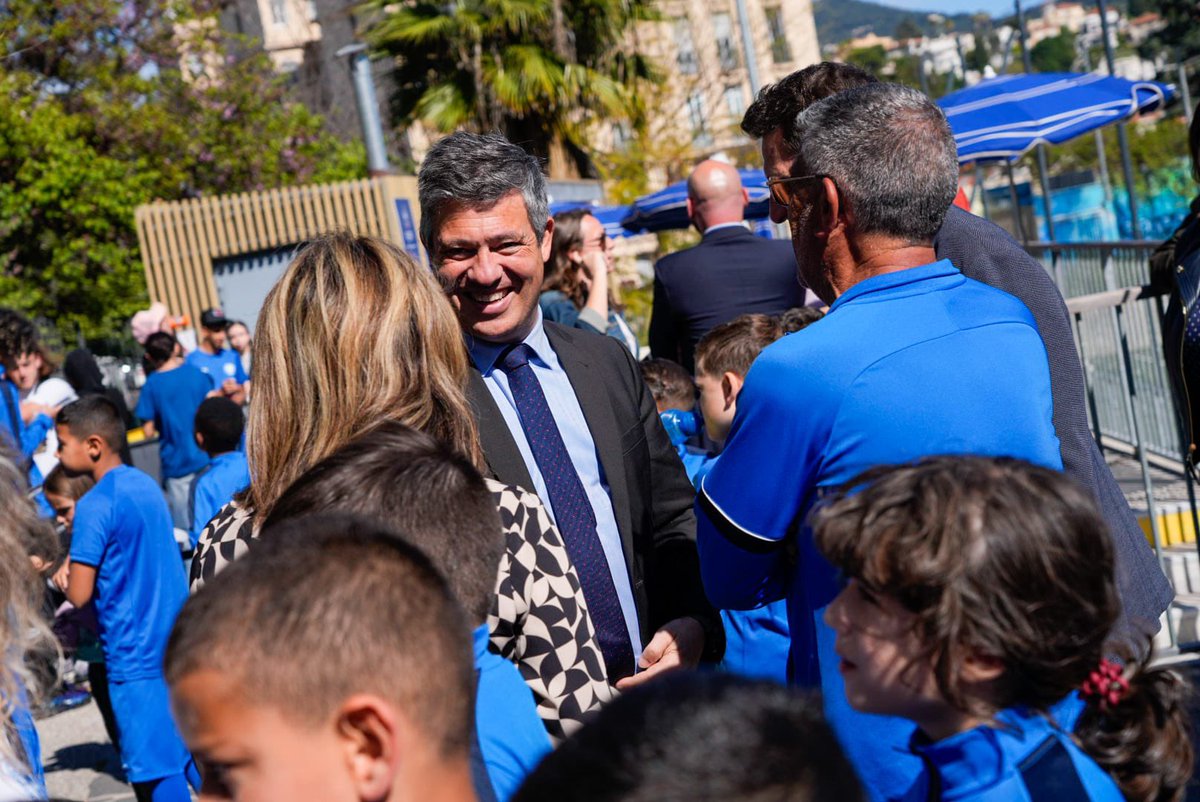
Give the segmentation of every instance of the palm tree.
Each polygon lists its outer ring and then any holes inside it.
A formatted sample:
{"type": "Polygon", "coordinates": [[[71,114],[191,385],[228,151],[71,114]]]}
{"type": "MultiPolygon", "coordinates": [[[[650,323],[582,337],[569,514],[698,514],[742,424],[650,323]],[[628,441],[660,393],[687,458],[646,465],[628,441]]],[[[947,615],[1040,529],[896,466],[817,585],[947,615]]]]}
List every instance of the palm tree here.
{"type": "Polygon", "coordinates": [[[387,0],[366,0],[374,20],[364,31],[370,45],[393,60],[393,120],[401,126],[419,120],[444,133],[461,128],[501,131],[549,161],[551,175],[594,175],[587,139],[588,128],[599,119],[639,124],[642,112],[635,89],[638,82],[654,77],[648,60],[637,50],[633,22],[654,17],[648,0],[489,0],[410,0],[398,4],[387,0]]]}

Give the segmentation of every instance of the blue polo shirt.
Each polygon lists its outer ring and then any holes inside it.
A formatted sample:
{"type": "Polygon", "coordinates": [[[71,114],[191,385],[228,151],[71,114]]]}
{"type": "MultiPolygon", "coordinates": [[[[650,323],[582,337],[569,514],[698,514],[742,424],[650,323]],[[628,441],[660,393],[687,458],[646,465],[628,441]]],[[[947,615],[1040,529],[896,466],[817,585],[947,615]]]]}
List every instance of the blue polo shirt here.
{"type": "Polygon", "coordinates": [[[162,677],[163,654],[173,622],[187,595],[187,582],[178,546],[174,540],[172,520],[161,490],[150,476],[124,464],[110,471],[76,503],[70,556],[73,562],[97,568],[94,603],[110,681],[121,682],[162,677]]]}
{"type": "Polygon", "coordinates": [[[161,370],[151,374],[142,388],[135,413],[141,419],[154,422],[160,441],[160,454],[163,478],[179,478],[196,472],[208,464],[209,458],[197,445],[194,438],[194,421],[197,410],[212,389],[209,379],[194,367],[185,364],[169,370],[161,370]]]}
{"type": "Polygon", "coordinates": [[[1008,709],[996,715],[998,727],[981,726],[937,742],[930,742],[918,733],[913,740],[911,749],[923,758],[925,769],[911,789],[901,797],[904,802],[924,802],[932,797],[931,788],[940,790],[935,798],[969,802],[1032,802],[1036,800],[1089,800],[1093,802],[1121,802],[1124,798],[1112,777],[1076,745],[1071,736],[1036,712],[1026,709],[1008,709]]]}
{"type": "Polygon", "coordinates": [[[525,778],[551,749],[549,738],[538,714],[534,697],[515,666],[510,661],[488,650],[489,634],[486,624],[473,631],[474,659],[477,675],[476,706],[476,732],[489,779],[498,802],[506,802],[517,790],[525,778]]]}
{"type": "Polygon", "coordinates": [[[194,479],[191,488],[191,505],[193,526],[190,535],[192,547],[196,547],[200,534],[220,509],[231,501],[234,495],[249,486],[250,478],[246,456],[240,450],[217,455],[194,479]]]}
{"type": "Polygon", "coordinates": [[[902,720],[856,713],[845,702],[832,631],[823,622],[824,609],[841,588],[834,570],[816,551],[804,521],[816,498],[873,466],[906,462],[928,455],[962,453],[1012,456],[1061,469],[1059,444],[1053,428],[1050,378],[1046,354],[1032,315],[1016,297],[964,277],[948,260],[864,280],[837,299],[823,319],[768,346],[754,362],[738,400],[736,416],[722,456],[703,482],[698,497],[698,542],[704,586],[715,607],[743,610],[786,597],[791,634],[793,682],[822,689],[826,714],[869,791],[876,799],[908,789],[921,763],[905,751],[913,726],[902,720]]]}
{"type": "Polygon", "coordinates": [[[226,348],[214,354],[210,354],[198,348],[187,355],[185,363],[197,369],[206,375],[211,381],[210,390],[219,388],[226,379],[235,379],[238,384],[244,384],[248,378],[239,355],[232,348],[226,348]]]}

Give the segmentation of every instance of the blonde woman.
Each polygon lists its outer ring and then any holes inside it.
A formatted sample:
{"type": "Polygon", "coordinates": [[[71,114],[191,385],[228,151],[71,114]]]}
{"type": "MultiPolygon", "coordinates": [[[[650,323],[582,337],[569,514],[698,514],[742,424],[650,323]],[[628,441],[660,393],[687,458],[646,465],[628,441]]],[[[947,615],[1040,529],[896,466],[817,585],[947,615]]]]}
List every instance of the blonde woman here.
{"type": "MultiPolygon", "coordinates": [[[[387,419],[424,431],[466,455],[486,473],[474,419],[465,395],[470,360],[455,316],[434,276],[397,247],[378,239],[335,232],[305,245],[269,294],[260,313],[252,346],[255,390],[250,405],[247,446],[252,486],[214,518],[201,534],[192,568],[193,590],[253,546],[258,527],[287,488],[311,466],[387,419]]],[[[561,538],[535,494],[492,481],[489,485],[505,526],[507,549],[499,571],[496,602],[489,622],[493,647],[516,664],[538,701],[538,710],[552,738],[561,737],[612,695],[576,574],[561,538]],[[545,660],[548,651],[556,652],[558,660],[545,660]]]]}
{"type": "Polygon", "coordinates": [[[40,612],[44,591],[40,575],[34,569],[28,554],[28,545],[40,536],[39,530],[48,526],[26,494],[24,474],[8,459],[0,453],[0,610],[0,653],[4,656],[0,681],[0,800],[46,799],[38,737],[30,713],[30,697],[42,690],[28,666],[46,662],[43,658],[56,652],[57,646],[40,612]]]}

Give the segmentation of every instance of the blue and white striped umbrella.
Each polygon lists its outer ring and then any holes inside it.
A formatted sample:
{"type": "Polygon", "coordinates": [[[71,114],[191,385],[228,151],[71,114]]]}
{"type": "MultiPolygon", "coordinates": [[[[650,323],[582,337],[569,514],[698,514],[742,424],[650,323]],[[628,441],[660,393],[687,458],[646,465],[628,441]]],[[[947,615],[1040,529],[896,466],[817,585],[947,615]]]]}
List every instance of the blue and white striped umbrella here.
{"type": "MultiPolygon", "coordinates": [[[[686,229],[691,225],[686,212],[687,190],[686,181],[680,181],[661,190],[636,199],[630,206],[628,215],[622,221],[623,227],[634,232],[686,229]]],[[[751,201],[746,208],[745,219],[752,220],[766,218],[769,214],[769,191],[766,186],[766,176],[760,168],[739,169],[741,180],[749,195],[751,201]]]]}
{"type": "Polygon", "coordinates": [[[947,95],[938,101],[947,117],[957,145],[959,162],[1014,160],[1037,145],[1061,143],[1100,127],[1160,106],[1175,95],[1174,86],[1151,81],[1136,81],[1096,74],[1044,73],[999,76],[947,95]]]}
{"type": "Polygon", "coordinates": [[[633,236],[636,232],[632,232],[622,227],[621,222],[628,213],[630,209],[629,205],[611,206],[602,206],[587,202],[571,201],[563,201],[556,203],[551,203],[549,209],[552,216],[579,208],[585,208],[603,224],[607,237],[611,239],[633,236]]]}

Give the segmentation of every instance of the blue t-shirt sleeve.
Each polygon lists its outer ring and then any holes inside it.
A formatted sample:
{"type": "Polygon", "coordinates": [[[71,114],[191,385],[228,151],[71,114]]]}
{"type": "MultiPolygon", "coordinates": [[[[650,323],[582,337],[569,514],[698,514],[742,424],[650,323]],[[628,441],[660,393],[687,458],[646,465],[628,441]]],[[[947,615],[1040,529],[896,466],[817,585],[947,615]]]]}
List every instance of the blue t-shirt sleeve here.
{"type": "Polygon", "coordinates": [[[110,504],[107,498],[90,494],[78,502],[72,529],[70,559],[75,562],[98,567],[102,561],[108,542],[110,504]]]}
{"type": "Polygon", "coordinates": [[[238,384],[244,384],[249,378],[245,370],[240,357],[233,351],[232,361],[235,366],[235,371],[234,377],[238,384]]]}
{"type": "Polygon", "coordinates": [[[709,473],[703,478],[697,498],[697,538],[705,589],[711,601],[721,609],[748,609],[783,597],[788,573],[781,545],[810,501],[834,411],[827,409],[832,399],[818,381],[810,381],[810,371],[796,369],[793,359],[773,359],[768,348],[753,366],[737,400],[737,411],[727,444],[709,473]]]}
{"type": "Polygon", "coordinates": [[[21,436],[21,449],[23,456],[30,457],[44,441],[48,433],[54,426],[53,420],[45,414],[38,414],[26,427],[21,436]]]}
{"type": "Polygon", "coordinates": [[[192,529],[190,533],[190,537],[192,548],[197,546],[199,537],[205,527],[228,499],[221,503],[217,497],[214,481],[205,481],[211,479],[211,472],[196,478],[192,486],[192,529]]]}
{"type": "Polygon", "coordinates": [[[149,379],[141,390],[138,402],[135,409],[135,415],[143,421],[156,421],[158,413],[155,402],[155,395],[153,387],[149,379]]]}

